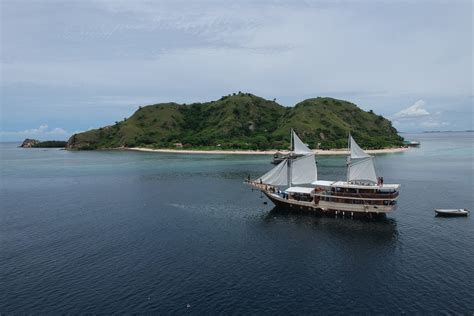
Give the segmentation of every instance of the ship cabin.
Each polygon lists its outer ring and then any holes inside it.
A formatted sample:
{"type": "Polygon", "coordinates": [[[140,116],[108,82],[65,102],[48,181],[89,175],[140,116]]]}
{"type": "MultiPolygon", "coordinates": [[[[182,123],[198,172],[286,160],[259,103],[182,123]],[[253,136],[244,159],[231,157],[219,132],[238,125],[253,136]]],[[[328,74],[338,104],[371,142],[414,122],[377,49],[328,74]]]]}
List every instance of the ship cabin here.
{"type": "Polygon", "coordinates": [[[308,202],[312,202],[314,198],[314,188],[308,187],[302,187],[294,186],[296,187],[291,187],[285,190],[283,193],[284,198],[299,201],[308,202]]]}
{"type": "Polygon", "coordinates": [[[335,181],[337,182],[325,181],[319,181],[312,182],[315,187],[315,202],[323,201],[327,202],[351,204],[378,205],[396,205],[396,199],[398,198],[400,185],[396,184],[389,184],[377,185],[370,182],[363,182],[359,181],[355,182],[335,181]]]}

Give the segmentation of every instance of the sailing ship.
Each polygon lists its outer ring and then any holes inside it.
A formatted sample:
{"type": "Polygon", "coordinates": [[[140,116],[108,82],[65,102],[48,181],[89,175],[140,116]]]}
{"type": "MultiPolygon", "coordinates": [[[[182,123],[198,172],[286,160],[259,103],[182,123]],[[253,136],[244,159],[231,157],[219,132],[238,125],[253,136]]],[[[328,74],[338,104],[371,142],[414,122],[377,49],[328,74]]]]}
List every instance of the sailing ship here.
{"type": "Polygon", "coordinates": [[[281,162],[288,158],[293,159],[300,157],[298,156],[291,156],[291,158],[289,154],[284,154],[280,152],[276,152],[273,156],[273,158],[271,162],[272,164],[277,165],[281,162]]]}
{"type": "Polygon", "coordinates": [[[384,216],[397,208],[400,184],[383,184],[383,178],[377,177],[372,156],[365,153],[349,133],[348,146],[349,154],[347,158],[347,177],[345,181],[318,180],[317,166],[314,152],[305,145],[293,130],[291,130],[291,151],[288,157],[264,175],[254,180],[248,181],[250,185],[262,191],[276,206],[289,209],[311,211],[324,214],[333,214],[345,216],[365,216],[369,217],[384,216]]]}
{"type": "MultiPolygon", "coordinates": [[[[296,159],[298,158],[312,153],[310,149],[309,149],[305,143],[301,147],[302,141],[300,145],[300,140],[296,135],[297,145],[293,151],[287,154],[283,154],[278,151],[274,154],[273,159],[271,163],[276,165],[283,161],[287,159],[296,159]]],[[[290,142],[293,144],[293,141],[290,142]]]]}
{"type": "Polygon", "coordinates": [[[419,141],[411,140],[407,140],[405,141],[404,142],[404,146],[411,147],[418,147],[420,146],[420,142],[419,141]]]}

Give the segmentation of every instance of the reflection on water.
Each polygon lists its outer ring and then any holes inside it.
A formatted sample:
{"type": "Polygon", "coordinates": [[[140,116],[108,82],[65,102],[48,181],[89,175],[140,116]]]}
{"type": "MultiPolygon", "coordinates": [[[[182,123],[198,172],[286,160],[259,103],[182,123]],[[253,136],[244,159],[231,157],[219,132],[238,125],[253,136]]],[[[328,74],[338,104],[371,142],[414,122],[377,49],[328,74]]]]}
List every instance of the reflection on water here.
{"type": "Polygon", "coordinates": [[[374,219],[364,218],[353,218],[333,217],[323,216],[316,213],[304,212],[294,212],[281,208],[275,207],[263,216],[263,221],[268,224],[283,221],[293,223],[299,226],[307,226],[318,230],[319,232],[330,235],[348,236],[355,240],[373,240],[379,242],[396,242],[398,238],[397,221],[392,218],[378,218],[374,219]]]}

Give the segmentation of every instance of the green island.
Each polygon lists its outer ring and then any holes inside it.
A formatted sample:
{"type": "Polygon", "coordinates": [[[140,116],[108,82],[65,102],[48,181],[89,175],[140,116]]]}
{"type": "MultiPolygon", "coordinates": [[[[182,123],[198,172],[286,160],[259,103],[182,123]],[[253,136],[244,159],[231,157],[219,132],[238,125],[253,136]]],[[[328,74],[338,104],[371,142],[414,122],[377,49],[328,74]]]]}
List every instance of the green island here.
{"type": "Polygon", "coordinates": [[[65,148],[67,144],[67,142],[65,141],[58,141],[53,140],[49,141],[43,141],[31,147],[36,148],[65,148]]]}
{"type": "Polygon", "coordinates": [[[68,142],[64,141],[53,140],[45,141],[40,141],[35,139],[31,139],[27,138],[23,142],[20,146],[20,147],[25,148],[65,148],[68,142]]]}
{"type": "Polygon", "coordinates": [[[390,148],[403,146],[403,139],[388,119],[369,111],[364,111],[351,102],[325,97],[318,97],[305,100],[292,107],[286,107],[279,104],[274,100],[268,100],[249,93],[240,92],[223,97],[216,101],[189,104],[163,103],[140,107],[133,115],[121,121],[116,121],[114,125],[107,126],[72,135],[65,148],[84,150],[142,147],[156,149],[172,148],[177,149],[214,150],[220,149],[263,150],[275,149],[288,150],[291,127],[312,149],[325,149],[346,148],[349,130],[361,146],[368,149],[390,148]]]}

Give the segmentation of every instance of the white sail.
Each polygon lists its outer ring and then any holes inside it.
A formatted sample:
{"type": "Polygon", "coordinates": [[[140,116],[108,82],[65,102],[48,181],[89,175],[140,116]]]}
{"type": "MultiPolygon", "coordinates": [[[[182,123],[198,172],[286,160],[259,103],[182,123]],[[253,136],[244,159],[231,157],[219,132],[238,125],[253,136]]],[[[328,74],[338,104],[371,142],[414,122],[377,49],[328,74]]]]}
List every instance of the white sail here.
{"type": "Polygon", "coordinates": [[[283,160],[283,161],[278,164],[278,165],[262,176],[257,180],[260,181],[265,184],[274,185],[288,185],[288,181],[287,160],[283,160]]]}
{"type": "Polygon", "coordinates": [[[354,140],[350,134],[349,136],[350,154],[348,158],[348,181],[369,181],[377,184],[377,177],[375,171],[373,160],[373,157],[364,152],[354,140]]]}
{"type": "MultiPolygon", "coordinates": [[[[291,161],[291,184],[306,184],[311,183],[317,180],[317,168],[314,155],[307,155],[291,161]]],[[[265,184],[274,185],[288,185],[288,160],[284,160],[279,164],[268,172],[256,180],[265,184]]]]}
{"type": "Polygon", "coordinates": [[[367,158],[355,161],[351,161],[350,165],[348,167],[348,181],[370,181],[377,184],[377,178],[373,162],[373,158],[369,156],[369,158],[367,158]]]}
{"type": "Polygon", "coordinates": [[[353,136],[349,136],[350,142],[350,158],[354,159],[365,158],[371,157],[371,156],[364,152],[355,141],[352,137],[353,136]]]}
{"type": "Polygon", "coordinates": [[[317,168],[314,155],[307,155],[296,159],[291,162],[291,184],[306,184],[311,183],[317,180],[317,168]]]}
{"type": "Polygon", "coordinates": [[[312,150],[307,147],[301,140],[293,130],[292,129],[293,143],[293,153],[298,155],[302,155],[313,154],[312,150]]]}
{"type": "Polygon", "coordinates": [[[306,184],[311,183],[317,180],[317,169],[314,154],[299,138],[292,129],[292,154],[303,155],[303,156],[296,159],[290,159],[289,163],[287,158],[261,177],[256,180],[260,182],[271,185],[286,185],[290,186],[293,184],[306,184]]]}

